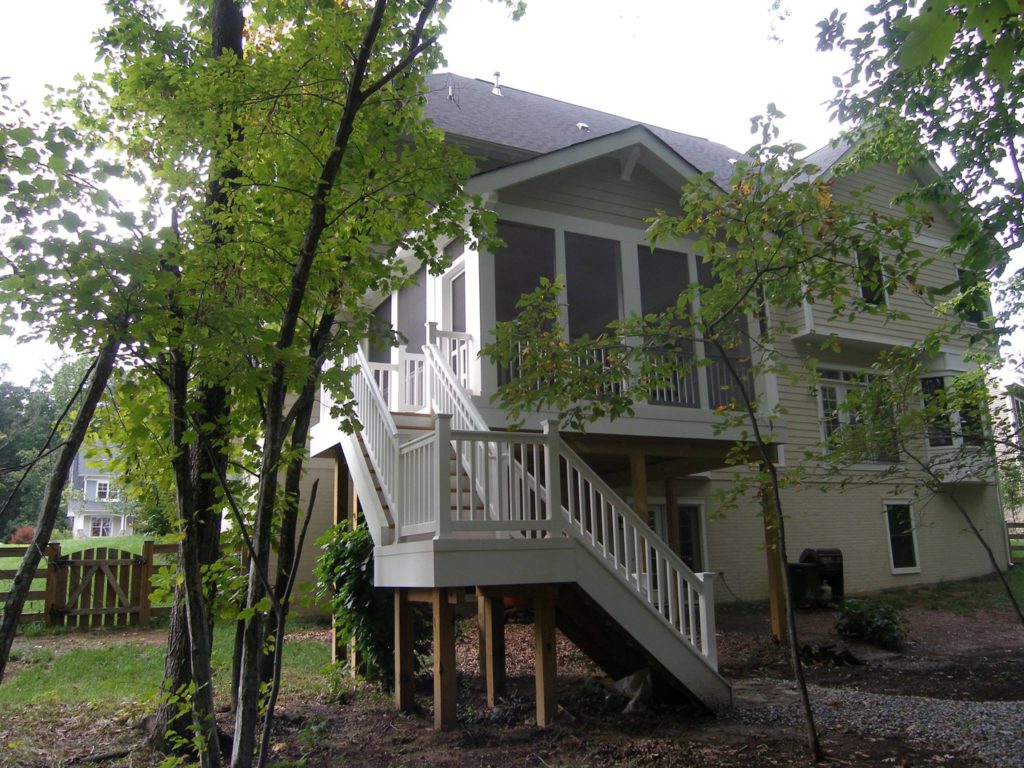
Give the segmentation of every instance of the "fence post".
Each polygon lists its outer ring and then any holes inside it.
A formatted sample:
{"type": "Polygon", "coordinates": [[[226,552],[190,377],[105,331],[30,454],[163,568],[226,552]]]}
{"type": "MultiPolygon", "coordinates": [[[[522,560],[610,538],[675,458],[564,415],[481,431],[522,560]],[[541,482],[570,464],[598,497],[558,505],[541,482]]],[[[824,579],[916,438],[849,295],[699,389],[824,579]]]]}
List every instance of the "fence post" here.
{"type": "Polygon", "coordinates": [[[703,572],[695,574],[700,581],[702,587],[699,597],[699,611],[701,630],[701,651],[705,658],[712,664],[713,668],[717,670],[717,645],[715,619],[714,586],[714,578],[717,574],[713,572],[703,572]]]}
{"type": "Polygon", "coordinates": [[[57,562],[61,555],[61,547],[59,542],[51,542],[46,546],[45,553],[47,560],[46,580],[43,611],[44,617],[44,624],[48,627],[55,625],[55,610],[58,600],[58,574],[59,566],[57,562]]]}
{"type": "Polygon", "coordinates": [[[151,614],[151,598],[154,557],[154,544],[152,540],[144,540],[142,554],[142,564],[138,570],[139,586],[138,592],[139,596],[138,616],[140,625],[146,628],[150,626],[151,614]]]}
{"type": "Polygon", "coordinates": [[[545,441],[544,455],[545,467],[544,473],[545,489],[545,504],[547,515],[547,531],[549,537],[553,535],[560,517],[561,501],[560,452],[561,447],[558,420],[543,420],[542,425],[545,441]]]}
{"type": "Polygon", "coordinates": [[[437,484],[436,494],[432,503],[436,504],[436,511],[435,524],[436,538],[444,538],[449,535],[452,529],[451,510],[451,491],[450,484],[451,414],[434,414],[435,443],[435,454],[434,477],[437,484]]]}

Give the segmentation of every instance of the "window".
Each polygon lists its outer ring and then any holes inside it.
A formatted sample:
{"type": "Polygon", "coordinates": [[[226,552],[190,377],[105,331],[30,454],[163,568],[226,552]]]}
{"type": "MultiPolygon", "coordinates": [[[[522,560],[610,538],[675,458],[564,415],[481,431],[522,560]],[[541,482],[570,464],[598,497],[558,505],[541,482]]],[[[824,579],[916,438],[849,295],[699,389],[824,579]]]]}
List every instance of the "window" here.
{"type": "Polygon", "coordinates": [[[922,378],[921,385],[925,409],[940,411],[929,414],[927,420],[927,434],[929,446],[936,447],[953,446],[953,437],[950,419],[944,408],[945,400],[945,384],[942,376],[922,378]]]}
{"type": "Polygon", "coordinates": [[[90,535],[94,537],[108,537],[112,535],[111,517],[92,517],[91,522],[90,535]]]}
{"type": "Polygon", "coordinates": [[[1012,425],[1011,440],[1018,446],[1024,445],[1024,397],[1013,395],[1011,396],[1012,414],[1012,425]]]}
{"type": "Polygon", "coordinates": [[[911,507],[909,503],[903,502],[886,502],[885,507],[891,566],[893,573],[908,572],[915,572],[919,571],[915,532],[911,507]]]}
{"type": "Polygon", "coordinates": [[[89,501],[107,501],[115,498],[111,488],[110,481],[106,479],[94,478],[87,478],[85,482],[85,498],[89,501]]]}
{"type": "Polygon", "coordinates": [[[978,277],[975,273],[957,269],[957,278],[960,289],[960,295],[956,302],[957,311],[966,322],[976,325],[981,324],[990,310],[985,286],[979,282],[978,277]]]}
{"type": "Polygon", "coordinates": [[[873,249],[857,252],[857,279],[859,284],[861,297],[866,302],[875,306],[884,306],[886,302],[885,282],[882,262],[878,251],[873,249]]]}
{"type": "Polygon", "coordinates": [[[950,413],[946,406],[946,382],[943,376],[934,376],[921,379],[924,406],[932,411],[927,417],[927,433],[929,445],[933,447],[950,447],[956,445],[976,446],[985,444],[986,438],[984,409],[981,403],[969,403],[957,411],[950,413]]]}
{"type": "MultiPolygon", "coordinates": [[[[820,380],[818,391],[823,442],[827,443],[844,425],[861,423],[865,407],[877,408],[880,413],[875,413],[876,421],[887,423],[891,415],[886,406],[854,402],[853,396],[858,390],[862,390],[871,379],[870,375],[860,372],[831,369],[819,369],[820,380]]],[[[888,434],[868,434],[873,443],[864,447],[869,454],[864,457],[865,462],[894,463],[898,461],[898,448],[893,442],[893,436],[888,434]]]]}

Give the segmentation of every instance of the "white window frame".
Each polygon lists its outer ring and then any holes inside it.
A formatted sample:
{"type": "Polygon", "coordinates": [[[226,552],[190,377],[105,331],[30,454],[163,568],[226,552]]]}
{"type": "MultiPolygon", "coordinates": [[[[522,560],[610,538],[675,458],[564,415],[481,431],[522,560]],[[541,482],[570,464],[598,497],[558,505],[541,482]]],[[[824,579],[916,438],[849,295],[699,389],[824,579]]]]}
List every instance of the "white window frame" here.
{"type": "MultiPolygon", "coordinates": [[[[865,386],[873,374],[860,370],[830,365],[818,367],[818,380],[816,391],[819,415],[820,435],[823,446],[827,449],[827,444],[832,432],[829,431],[830,413],[826,411],[823,390],[827,388],[834,389],[836,394],[835,417],[838,421],[837,429],[851,422],[852,412],[844,408],[849,391],[865,386]]],[[[899,461],[898,455],[894,461],[880,459],[863,462],[864,467],[891,466],[899,461]]]]}
{"type": "Polygon", "coordinates": [[[885,536],[891,574],[896,575],[916,574],[921,572],[921,557],[916,532],[918,527],[913,503],[910,499],[900,498],[890,498],[883,501],[883,517],[885,536]],[[897,567],[894,562],[892,539],[893,534],[890,521],[889,512],[890,507],[906,507],[908,511],[915,566],[897,567]]]}
{"type": "Polygon", "coordinates": [[[104,538],[113,536],[113,529],[112,518],[109,516],[92,516],[90,519],[90,537],[95,538],[104,538]],[[101,532],[96,533],[97,526],[101,532]],[[103,532],[105,526],[106,532],[103,532]]]}
{"type": "Polygon", "coordinates": [[[87,476],[84,480],[83,492],[86,500],[97,502],[111,502],[117,500],[115,486],[109,477],[99,476],[87,476]],[[106,490],[102,496],[100,493],[101,487],[106,490]]]}

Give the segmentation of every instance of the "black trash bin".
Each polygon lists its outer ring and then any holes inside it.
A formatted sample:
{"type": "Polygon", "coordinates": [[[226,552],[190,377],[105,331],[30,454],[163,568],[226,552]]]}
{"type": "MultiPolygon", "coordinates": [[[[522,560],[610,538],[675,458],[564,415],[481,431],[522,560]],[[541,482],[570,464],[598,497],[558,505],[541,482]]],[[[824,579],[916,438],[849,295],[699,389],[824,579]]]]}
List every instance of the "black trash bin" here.
{"type": "Polygon", "coordinates": [[[820,582],[819,587],[821,583],[827,584],[831,592],[832,600],[838,602],[843,600],[844,596],[843,555],[839,548],[820,548],[812,549],[808,548],[802,551],[799,558],[799,564],[817,564],[820,582]]]}
{"type": "Polygon", "coordinates": [[[797,563],[787,563],[787,570],[790,598],[795,608],[808,608],[815,607],[818,603],[818,599],[821,589],[821,582],[818,563],[812,563],[799,562],[797,563]]]}

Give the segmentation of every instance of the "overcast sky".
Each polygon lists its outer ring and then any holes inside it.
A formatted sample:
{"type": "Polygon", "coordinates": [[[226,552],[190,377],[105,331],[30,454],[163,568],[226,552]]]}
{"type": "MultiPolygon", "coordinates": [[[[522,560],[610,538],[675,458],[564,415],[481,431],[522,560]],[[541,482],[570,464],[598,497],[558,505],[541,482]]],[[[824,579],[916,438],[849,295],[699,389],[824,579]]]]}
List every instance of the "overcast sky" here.
{"type": "MultiPolygon", "coordinates": [[[[525,18],[513,23],[502,4],[476,0],[455,0],[443,43],[450,72],[489,80],[499,70],[502,84],[718,141],[742,151],[752,143],[748,120],[772,101],[788,116],[782,125],[785,136],[816,150],[838,132],[822,103],[833,94],[832,77],[843,70],[842,58],[817,53],[815,25],[836,4],[858,9],[864,0],[833,3],[810,0],[782,0],[790,15],[784,19],[771,9],[771,0],[531,0],[525,18]]],[[[0,0],[0,76],[8,76],[13,97],[39,104],[47,84],[70,85],[74,74],[95,67],[90,36],[104,21],[103,0],[0,0]]],[[[28,354],[0,338],[0,361],[11,365],[10,379],[27,384],[45,358],[37,349],[28,354]]]]}

